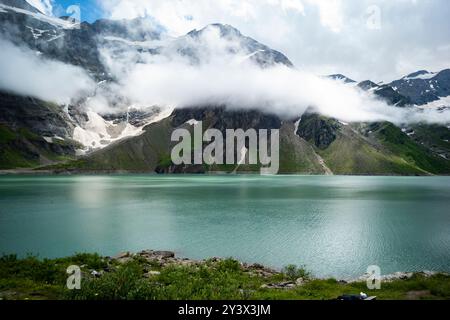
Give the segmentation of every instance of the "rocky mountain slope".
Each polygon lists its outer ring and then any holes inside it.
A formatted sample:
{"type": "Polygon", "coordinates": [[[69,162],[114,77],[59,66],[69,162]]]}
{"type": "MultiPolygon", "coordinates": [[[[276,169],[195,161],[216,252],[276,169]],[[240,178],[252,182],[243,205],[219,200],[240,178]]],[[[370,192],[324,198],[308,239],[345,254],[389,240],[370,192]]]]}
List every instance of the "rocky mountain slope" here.
{"type": "Polygon", "coordinates": [[[439,100],[450,95],[450,68],[436,73],[430,72],[424,70],[413,73],[393,82],[388,85],[400,94],[409,98],[413,104],[420,105],[424,105],[431,102],[439,100]]]}
{"type": "MultiPolygon", "coordinates": [[[[229,110],[225,106],[201,105],[175,110],[170,114],[162,115],[159,106],[135,106],[117,92],[108,92],[111,111],[97,112],[87,107],[92,96],[83,97],[66,105],[60,106],[34,98],[0,90],[0,169],[23,168],[51,165],[54,169],[64,171],[121,171],[170,173],[193,172],[241,172],[258,171],[260,167],[247,165],[231,166],[174,166],[169,157],[174,144],[170,141],[171,133],[178,128],[193,130],[192,122],[204,121],[204,128],[228,129],[249,128],[280,129],[280,173],[332,174],[400,174],[405,175],[450,174],[450,131],[448,126],[423,124],[401,127],[388,123],[345,123],[317,114],[312,110],[291,120],[253,110],[229,110]]],[[[239,45],[226,47],[227,53],[233,55],[238,50],[263,69],[278,64],[293,67],[292,62],[283,54],[241,34],[239,30],[227,25],[215,24],[177,38],[168,38],[164,28],[149,18],[117,21],[111,20],[100,20],[92,24],[45,16],[25,1],[17,0],[0,0],[0,36],[20,46],[29,48],[44,57],[81,67],[98,83],[96,91],[107,91],[110,85],[120,80],[111,71],[101,52],[107,50],[111,58],[119,61],[132,56],[138,63],[142,54],[169,59],[185,59],[193,66],[208,58],[209,44],[203,40],[210,30],[219,33],[220,38],[239,45]]],[[[357,82],[341,74],[331,75],[330,79],[371,92],[394,108],[405,107],[445,109],[450,105],[450,69],[436,73],[419,71],[388,84],[377,84],[369,80],[357,82]]]]}
{"type": "Polygon", "coordinates": [[[347,124],[313,113],[304,114],[299,121],[284,121],[273,115],[262,114],[257,111],[227,111],[222,108],[209,107],[181,110],[175,110],[170,117],[146,127],[142,135],[119,142],[81,159],[53,168],[65,171],[77,171],[81,170],[98,171],[130,171],[168,173],[242,172],[259,172],[259,166],[242,165],[238,166],[194,166],[174,166],[170,159],[170,153],[174,143],[170,142],[171,133],[177,128],[193,129],[191,120],[204,121],[204,129],[211,127],[222,131],[226,128],[267,128],[280,130],[280,173],[387,175],[413,175],[446,174],[450,173],[450,162],[434,153],[424,146],[415,142],[407,133],[389,123],[379,123],[367,124],[363,123],[347,124]]]}

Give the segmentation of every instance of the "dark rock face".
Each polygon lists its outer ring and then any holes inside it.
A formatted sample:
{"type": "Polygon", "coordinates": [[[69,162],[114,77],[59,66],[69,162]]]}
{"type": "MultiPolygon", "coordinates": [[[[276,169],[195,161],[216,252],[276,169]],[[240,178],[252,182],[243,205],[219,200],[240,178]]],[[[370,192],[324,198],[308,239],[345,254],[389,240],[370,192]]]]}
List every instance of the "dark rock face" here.
{"type": "Polygon", "coordinates": [[[413,73],[399,80],[393,81],[390,86],[396,89],[397,92],[404,96],[409,97],[414,104],[421,105],[437,100],[441,97],[445,97],[450,95],[450,69],[446,69],[434,75],[424,70],[413,73]]]}
{"type": "Polygon", "coordinates": [[[315,113],[307,113],[303,115],[303,116],[299,124],[297,134],[305,140],[313,142],[315,146],[321,149],[325,149],[329,146],[336,140],[338,131],[341,126],[337,121],[332,119],[323,117],[315,113]]]}
{"type": "Polygon", "coordinates": [[[115,124],[126,122],[136,127],[139,127],[145,125],[147,119],[152,117],[160,112],[160,108],[154,107],[156,108],[150,108],[144,111],[143,110],[131,109],[127,112],[123,112],[114,114],[102,114],[103,118],[108,121],[112,121],[115,124]]]}
{"type": "Polygon", "coordinates": [[[402,95],[395,91],[392,87],[385,85],[384,85],[375,90],[375,94],[380,97],[384,100],[390,105],[401,107],[411,104],[411,99],[402,95]]]}
{"type": "MultiPolygon", "coordinates": [[[[208,107],[188,108],[178,109],[173,112],[172,117],[172,127],[175,128],[186,126],[186,122],[190,120],[203,121],[203,131],[210,129],[217,129],[222,132],[223,136],[226,137],[226,129],[241,129],[245,131],[252,129],[258,130],[263,129],[269,130],[269,136],[271,129],[280,129],[282,124],[280,119],[274,115],[266,114],[253,110],[228,110],[226,107],[208,107]]],[[[166,163],[159,165],[154,172],[161,174],[172,173],[178,173],[201,174],[208,170],[202,165],[177,165],[166,163]]],[[[245,141],[246,147],[248,147],[248,141],[245,141]]],[[[235,149],[235,157],[238,155],[235,149]]],[[[225,144],[224,146],[224,155],[225,153],[225,144]]]]}
{"type": "Polygon", "coordinates": [[[40,136],[47,136],[52,137],[56,135],[63,138],[72,135],[73,127],[70,125],[67,117],[59,106],[44,102],[34,98],[20,96],[0,91],[0,123],[5,124],[14,129],[26,128],[32,132],[40,136]]]}
{"type": "Polygon", "coordinates": [[[217,129],[223,132],[227,129],[242,129],[244,130],[253,129],[257,130],[262,129],[281,129],[281,121],[279,117],[275,115],[265,114],[255,110],[231,110],[224,107],[199,107],[197,108],[190,108],[178,109],[174,111],[172,123],[174,127],[178,127],[190,120],[194,119],[198,121],[203,121],[211,128],[217,129]]]}
{"type": "Polygon", "coordinates": [[[72,135],[73,128],[70,124],[69,120],[59,106],[53,105],[33,98],[17,96],[12,94],[0,91],[0,130],[2,134],[0,138],[0,169],[12,169],[18,167],[25,167],[31,165],[48,164],[59,156],[75,156],[77,144],[67,137],[72,135]]]}
{"type": "Polygon", "coordinates": [[[334,74],[332,75],[328,75],[327,78],[329,78],[333,80],[339,81],[343,81],[345,83],[355,83],[357,82],[349,78],[344,75],[340,74],[334,74]]]}
{"type": "Polygon", "coordinates": [[[65,29],[47,22],[22,13],[12,12],[0,12],[0,31],[7,39],[20,46],[28,46],[30,49],[41,52],[46,58],[58,60],[70,64],[81,67],[87,70],[98,79],[104,79],[106,71],[101,61],[98,49],[97,35],[92,29],[91,25],[87,23],[81,23],[80,28],[70,29],[65,29]]]}
{"type": "Polygon", "coordinates": [[[366,90],[366,91],[374,88],[378,88],[379,86],[375,83],[369,80],[367,80],[359,83],[358,86],[359,87],[364,90],[366,90]]]}
{"type": "Polygon", "coordinates": [[[401,107],[411,104],[411,99],[407,97],[400,94],[396,91],[389,85],[379,85],[369,80],[367,80],[358,84],[358,87],[366,91],[373,90],[374,94],[381,98],[383,100],[390,105],[401,107]]]}

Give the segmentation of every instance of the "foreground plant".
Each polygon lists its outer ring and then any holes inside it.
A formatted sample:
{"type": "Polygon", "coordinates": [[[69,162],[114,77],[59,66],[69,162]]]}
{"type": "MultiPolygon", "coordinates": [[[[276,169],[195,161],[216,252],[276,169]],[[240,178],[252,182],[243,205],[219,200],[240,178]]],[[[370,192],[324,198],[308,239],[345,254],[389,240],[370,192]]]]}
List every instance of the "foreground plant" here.
{"type": "Polygon", "coordinates": [[[158,255],[153,252],[148,253],[123,255],[118,258],[102,257],[96,254],[78,254],[74,256],[60,259],[39,259],[32,256],[20,259],[13,255],[0,257],[0,299],[20,299],[111,300],[182,300],[230,299],[243,300],[251,299],[262,300],[285,299],[334,299],[344,294],[358,293],[363,291],[382,299],[450,299],[450,276],[442,274],[430,275],[417,273],[407,280],[395,280],[382,284],[381,290],[368,291],[365,282],[347,283],[333,279],[313,279],[308,271],[293,265],[285,267],[280,273],[259,265],[247,265],[232,259],[213,259],[202,261],[178,259],[168,255],[158,255]],[[68,290],[66,286],[67,275],[66,270],[71,264],[80,266],[82,273],[81,290],[68,290]]]}

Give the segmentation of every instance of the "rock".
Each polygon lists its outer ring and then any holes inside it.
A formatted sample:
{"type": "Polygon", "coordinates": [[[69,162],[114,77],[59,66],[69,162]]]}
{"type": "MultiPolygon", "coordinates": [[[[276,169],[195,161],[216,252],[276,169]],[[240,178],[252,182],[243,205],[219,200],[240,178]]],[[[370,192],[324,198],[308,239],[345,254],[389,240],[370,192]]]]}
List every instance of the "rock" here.
{"type": "Polygon", "coordinates": [[[316,113],[311,113],[309,109],[304,115],[303,115],[298,128],[296,134],[304,139],[313,143],[320,149],[325,149],[335,141],[337,137],[339,130],[341,126],[338,121],[330,118],[327,118],[316,113]]]}
{"type": "Polygon", "coordinates": [[[130,252],[124,252],[117,254],[118,255],[112,257],[113,260],[118,260],[131,257],[131,256],[130,252]]]}
{"type": "Polygon", "coordinates": [[[262,265],[257,263],[256,263],[251,265],[250,264],[249,268],[254,269],[261,269],[259,270],[264,269],[266,268],[262,265]]]}
{"type": "Polygon", "coordinates": [[[144,277],[149,278],[160,275],[161,273],[158,271],[150,271],[146,273],[145,272],[144,277]]]}
{"type": "Polygon", "coordinates": [[[397,280],[405,280],[410,279],[413,275],[413,273],[401,272],[397,272],[389,275],[382,276],[382,281],[387,282],[391,282],[397,280]]]}
{"type": "Polygon", "coordinates": [[[103,274],[103,272],[98,272],[95,270],[94,269],[91,273],[91,275],[95,277],[96,278],[100,278],[103,274]]]}
{"type": "Polygon", "coordinates": [[[420,274],[424,276],[425,277],[431,277],[438,274],[439,273],[435,272],[426,270],[420,273],[420,274]]]}
{"type": "Polygon", "coordinates": [[[129,252],[122,252],[111,258],[112,260],[117,262],[121,264],[124,264],[132,260],[133,255],[129,252]]]}
{"type": "Polygon", "coordinates": [[[175,253],[170,251],[154,251],[153,255],[160,257],[164,259],[171,258],[175,258],[175,253]]]}
{"type": "Polygon", "coordinates": [[[213,258],[209,260],[212,262],[219,262],[223,260],[222,258],[217,257],[213,257],[213,258]]]}
{"type": "Polygon", "coordinates": [[[303,286],[306,282],[304,279],[300,277],[300,278],[297,279],[295,283],[297,286],[303,286]]]}
{"type": "Polygon", "coordinates": [[[285,282],[284,282],[272,284],[265,284],[261,286],[261,288],[270,289],[291,289],[295,287],[297,285],[293,282],[289,281],[285,282]]]}

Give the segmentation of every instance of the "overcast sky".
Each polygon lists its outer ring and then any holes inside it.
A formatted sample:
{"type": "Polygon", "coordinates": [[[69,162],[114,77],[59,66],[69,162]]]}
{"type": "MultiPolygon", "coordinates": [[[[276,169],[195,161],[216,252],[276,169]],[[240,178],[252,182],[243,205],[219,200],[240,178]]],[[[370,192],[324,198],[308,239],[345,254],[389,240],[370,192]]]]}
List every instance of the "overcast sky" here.
{"type": "MultiPolygon", "coordinates": [[[[267,45],[286,54],[298,68],[321,74],[342,73],[356,80],[390,81],[420,69],[436,71],[450,67],[450,0],[213,0],[81,0],[82,8],[101,8],[94,17],[127,18],[149,15],[154,17],[175,36],[184,34],[195,28],[200,28],[211,23],[231,24],[246,34],[267,45]]],[[[56,7],[68,1],[53,0],[52,6],[56,7]]],[[[30,0],[30,2],[47,2],[50,0],[30,0]]],[[[93,19],[92,12],[83,14],[93,19]]]]}

